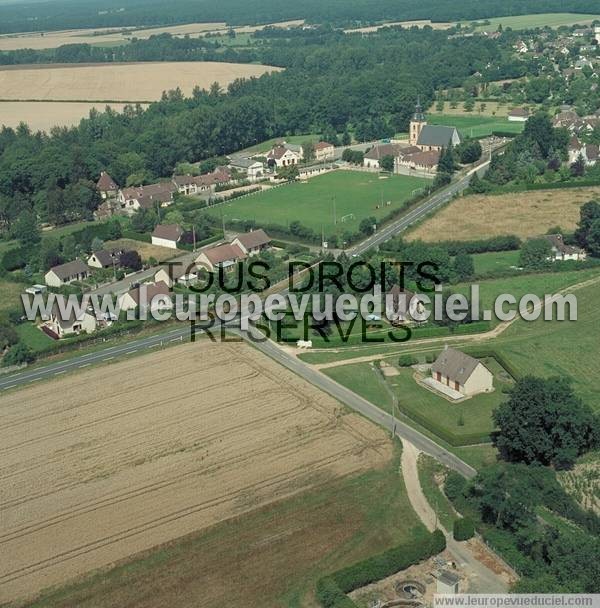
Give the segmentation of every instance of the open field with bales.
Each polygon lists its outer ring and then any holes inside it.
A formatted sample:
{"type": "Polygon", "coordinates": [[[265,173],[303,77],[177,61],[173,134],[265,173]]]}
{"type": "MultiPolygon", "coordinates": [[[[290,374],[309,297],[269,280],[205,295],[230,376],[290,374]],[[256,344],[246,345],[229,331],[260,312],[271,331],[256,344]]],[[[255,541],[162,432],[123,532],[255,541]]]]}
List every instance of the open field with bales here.
{"type": "MultiPolygon", "coordinates": [[[[548,27],[555,28],[562,26],[584,25],[588,25],[596,20],[600,20],[600,14],[560,13],[542,13],[538,14],[533,14],[492,18],[476,22],[476,31],[495,31],[500,24],[504,28],[510,28],[514,30],[528,29],[548,27]]],[[[474,22],[462,22],[465,26],[474,22]]]]}
{"type": "MultiPolygon", "coordinates": [[[[324,484],[387,465],[393,450],[384,432],[357,415],[347,413],[336,401],[244,344],[211,343],[207,340],[75,374],[4,396],[0,413],[1,476],[4,480],[0,534],[0,583],[3,602],[28,597],[42,590],[178,538],[324,484]]],[[[298,530],[292,527],[273,536],[242,543],[236,538],[236,547],[256,550],[298,530]]],[[[134,594],[139,606],[171,605],[151,595],[151,586],[142,586],[144,595],[134,594]]],[[[337,538],[321,538],[323,552],[332,551],[337,538]]],[[[210,578],[220,573],[205,570],[204,589],[211,589],[210,578]]],[[[232,565],[222,573],[237,570],[234,554],[229,556],[232,565]]],[[[205,559],[210,561],[212,552],[202,550],[205,559]]],[[[128,577],[125,593],[133,593],[128,577]]],[[[78,601],[63,605],[82,606],[78,601]]]]}
{"type": "MultiPolygon", "coordinates": [[[[78,102],[46,102],[42,101],[34,102],[0,101],[0,125],[16,128],[22,122],[26,123],[32,131],[48,131],[55,126],[68,127],[78,125],[82,118],[87,118],[92,109],[101,112],[105,110],[106,104],[100,103],[78,102]]],[[[111,110],[121,112],[126,104],[118,103],[110,103],[111,110]]]]}
{"type": "Polygon", "coordinates": [[[459,198],[454,201],[407,233],[407,240],[421,239],[430,242],[436,242],[442,240],[471,240],[509,234],[523,238],[534,237],[546,233],[550,228],[559,227],[566,232],[573,232],[579,220],[579,209],[583,204],[600,196],[600,187],[529,191],[497,195],[471,195],[459,198]]]}
{"type": "Polygon", "coordinates": [[[254,220],[259,225],[276,224],[286,226],[295,220],[319,234],[323,230],[326,236],[335,233],[354,232],[358,229],[361,219],[372,216],[380,220],[395,209],[400,209],[416,190],[430,184],[431,180],[401,176],[384,176],[363,172],[341,170],[312,178],[304,182],[297,182],[271,189],[249,197],[225,203],[207,211],[217,217],[225,216],[225,221],[236,220],[254,220]]]}
{"type": "Polygon", "coordinates": [[[279,70],[279,68],[259,65],[215,62],[144,62],[140,63],[100,64],[75,64],[57,67],[32,65],[16,69],[0,69],[0,96],[3,101],[29,101],[33,100],[50,101],[101,101],[148,102],[160,99],[162,91],[179,88],[188,96],[196,86],[208,89],[214,81],[225,87],[238,78],[257,77],[265,73],[279,70]]]}
{"type": "MultiPolygon", "coordinates": [[[[126,44],[133,38],[146,39],[160,34],[169,33],[174,36],[202,37],[209,33],[227,33],[228,29],[223,21],[213,23],[197,23],[149,28],[137,28],[130,27],[106,29],[79,29],[44,32],[28,32],[16,34],[8,34],[0,36],[0,51],[7,51],[27,48],[37,50],[55,48],[68,44],[89,44],[95,46],[109,47],[126,44]]],[[[262,29],[267,26],[261,25],[259,26],[242,26],[233,28],[238,34],[248,33],[262,29]]],[[[303,19],[270,25],[281,27],[289,27],[303,24],[303,19]]]]}

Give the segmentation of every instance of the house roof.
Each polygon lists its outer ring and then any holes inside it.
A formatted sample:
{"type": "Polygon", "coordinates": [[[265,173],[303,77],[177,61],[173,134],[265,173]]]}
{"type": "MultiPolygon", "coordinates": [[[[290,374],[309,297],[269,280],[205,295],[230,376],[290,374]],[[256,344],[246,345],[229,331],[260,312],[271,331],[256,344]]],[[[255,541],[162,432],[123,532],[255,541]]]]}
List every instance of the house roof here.
{"type": "Polygon", "coordinates": [[[182,263],[184,264],[175,264],[171,265],[171,271],[168,264],[162,265],[157,273],[161,270],[164,270],[173,280],[177,280],[185,276],[196,276],[196,270],[194,266],[188,264],[182,263]]]}
{"type": "Polygon", "coordinates": [[[191,185],[196,183],[196,176],[189,175],[174,175],[172,179],[173,183],[178,187],[186,186],[191,185]]]}
{"type": "Polygon", "coordinates": [[[117,261],[117,259],[113,252],[105,250],[100,250],[93,252],[92,256],[95,256],[102,266],[111,266],[113,263],[113,261],[117,261]]]}
{"type": "Polygon", "coordinates": [[[527,117],[529,116],[529,112],[530,111],[525,108],[515,108],[510,111],[508,115],[510,116],[519,117],[527,117]]]}
{"type": "Polygon", "coordinates": [[[181,226],[174,224],[158,224],[155,228],[152,234],[153,237],[169,240],[174,242],[178,242],[184,232],[181,226]]]}
{"type": "Polygon", "coordinates": [[[436,373],[438,372],[452,381],[456,381],[463,386],[474,371],[481,362],[474,358],[456,349],[447,347],[438,357],[432,366],[432,372],[436,373]]]}
{"type": "Polygon", "coordinates": [[[126,188],[121,191],[125,199],[137,200],[142,207],[149,208],[153,207],[155,202],[163,203],[171,201],[173,197],[173,193],[178,189],[173,182],[160,182],[144,186],[126,188]]]}
{"type": "Polygon", "coordinates": [[[587,144],[586,147],[586,156],[589,161],[597,161],[599,157],[599,146],[596,144],[587,144]]]}
{"type": "Polygon", "coordinates": [[[450,144],[456,132],[456,128],[447,126],[437,125],[425,125],[421,131],[417,143],[417,145],[444,147],[450,144]]]}
{"type": "Polygon", "coordinates": [[[272,158],[278,160],[282,158],[287,152],[291,152],[296,155],[298,153],[286,146],[280,145],[276,146],[268,153],[267,158],[272,158]]]}
{"type": "Polygon", "coordinates": [[[333,147],[333,144],[323,141],[321,141],[314,145],[314,147],[315,151],[319,151],[333,147]]]}
{"type": "Polygon", "coordinates": [[[553,234],[551,235],[545,235],[544,238],[549,242],[552,247],[563,254],[568,255],[577,254],[583,252],[583,250],[577,247],[568,245],[564,243],[563,235],[559,234],[553,234]]]}
{"type": "Polygon", "coordinates": [[[267,235],[263,229],[260,229],[237,235],[236,239],[247,249],[251,249],[265,245],[271,242],[271,238],[267,235]]]}
{"type": "Polygon", "coordinates": [[[378,144],[376,145],[364,155],[364,158],[370,160],[375,160],[379,161],[386,156],[397,156],[401,149],[401,148],[398,144],[378,144]]]}
{"type": "Polygon", "coordinates": [[[440,157],[440,153],[438,150],[424,151],[418,150],[420,151],[404,156],[403,159],[404,161],[412,163],[417,166],[430,167],[434,167],[438,165],[440,157]]]}
{"type": "Polygon", "coordinates": [[[81,260],[78,259],[73,261],[60,265],[52,267],[50,270],[52,272],[62,280],[66,279],[79,274],[85,274],[89,273],[89,269],[87,265],[81,260]]]}
{"type": "Polygon", "coordinates": [[[251,158],[231,158],[231,167],[237,167],[247,169],[253,166],[258,164],[262,166],[261,162],[251,158]]]}
{"type": "Polygon", "coordinates": [[[145,284],[135,288],[129,291],[128,294],[139,307],[140,304],[145,305],[151,302],[154,297],[159,296],[170,296],[169,288],[163,280],[155,283],[145,284]],[[142,294],[141,289],[143,286],[145,290],[145,298],[142,299],[142,294]]]}
{"type": "Polygon", "coordinates": [[[118,191],[118,186],[109,174],[103,171],[102,171],[98,180],[96,186],[99,191],[118,191]]]}
{"type": "Polygon", "coordinates": [[[56,294],[52,308],[52,314],[55,318],[55,322],[63,329],[67,329],[73,326],[75,322],[83,320],[87,313],[87,312],[83,306],[72,306],[68,304],[65,297],[61,294],[56,294]]]}
{"type": "Polygon", "coordinates": [[[388,297],[391,296],[393,309],[391,312],[404,316],[410,311],[410,306],[413,300],[416,296],[416,294],[408,289],[402,288],[397,284],[394,284],[386,294],[386,302],[388,297]]]}
{"type": "Polygon", "coordinates": [[[229,244],[224,244],[206,250],[203,252],[211,263],[211,264],[215,265],[232,260],[244,259],[246,257],[240,246],[229,244]]]}

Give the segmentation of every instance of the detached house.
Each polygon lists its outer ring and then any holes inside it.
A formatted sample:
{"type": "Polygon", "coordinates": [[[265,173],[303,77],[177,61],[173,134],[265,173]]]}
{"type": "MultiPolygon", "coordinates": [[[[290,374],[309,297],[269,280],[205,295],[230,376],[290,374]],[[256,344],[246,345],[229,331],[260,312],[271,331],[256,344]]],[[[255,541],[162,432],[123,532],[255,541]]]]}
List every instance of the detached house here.
{"type": "Polygon", "coordinates": [[[525,122],[529,119],[530,113],[526,108],[514,108],[509,112],[508,116],[508,120],[512,122],[525,122]]]}
{"type": "Polygon", "coordinates": [[[270,247],[271,239],[261,228],[247,233],[237,235],[233,240],[231,244],[239,247],[246,256],[253,256],[270,247]]]}
{"type": "Polygon", "coordinates": [[[328,142],[321,141],[314,145],[315,158],[318,162],[322,162],[334,159],[335,151],[334,145],[328,142]]]}
{"type": "Polygon", "coordinates": [[[154,279],[156,283],[164,282],[170,289],[176,284],[189,285],[195,282],[198,278],[198,274],[194,265],[188,266],[185,264],[174,264],[170,267],[165,265],[156,272],[154,276],[154,279]]]}
{"type": "Polygon", "coordinates": [[[56,338],[62,338],[71,335],[77,335],[81,333],[92,333],[96,330],[97,322],[95,315],[90,313],[85,310],[76,310],[77,306],[71,306],[67,305],[65,297],[59,294],[56,294],[53,306],[51,312],[50,318],[42,327],[44,332],[56,338]],[[65,315],[61,314],[61,310],[70,313],[65,315]]]}
{"type": "Polygon", "coordinates": [[[96,188],[100,195],[103,200],[116,198],[118,194],[119,187],[109,174],[104,171],[102,171],[99,179],[96,185],[96,188]]]}
{"type": "Polygon", "coordinates": [[[246,175],[248,180],[252,182],[256,181],[264,177],[265,168],[262,162],[249,158],[233,158],[230,163],[230,167],[246,175]]]}
{"type": "Polygon", "coordinates": [[[152,245],[160,246],[175,249],[177,249],[177,245],[184,233],[184,231],[182,227],[176,224],[164,224],[166,225],[158,224],[155,228],[152,234],[152,245]]]}
{"type": "Polygon", "coordinates": [[[90,272],[88,267],[82,260],[75,260],[64,264],[52,267],[45,275],[45,284],[52,287],[60,287],[64,285],[69,284],[75,281],[82,281],[89,277],[90,272]]]}
{"type": "Polygon", "coordinates": [[[482,362],[456,349],[446,347],[438,357],[431,368],[431,375],[432,381],[429,385],[454,398],[460,398],[460,396],[470,396],[480,393],[493,391],[493,375],[482,362]]]}
{"type": "Polygon", "coordinates": [[[143,284],[129,291],[118,298],[118,305],[121,311],[133,310],[139,308],[147,312],[163,310],[169,310],[173,308],[173,303],[169,292],[169,288],[166,283],[161,281],[156,283],[143,284]]]}
{"type": "Polygon", "coordinates": [[[155,209],[158,207],[166,207],[173,203],[173,195],[177,190],[177,186],[171,182],[162,182],[144,186],[126,188],[120,191],[118,199],[122,211],[131,214],[140,209],[155,209]]]}
{"type": "Polygon", "coordinates": [[[120,252],[116,251],[99,250],[95,252],[87,259],[87,265],[93,268],[103,269],[117,267],[120,265],[120,252]]]}
{"type": "Polygon", "coordinates": [[[544,237],[550,244],[552,251],[550,261],[564,261],[568,260],[581,261],[585,260],[587,256],[586,251],[578,247],[568,245],[564,243],[563,236],[560,234],[554,234],[552,235],[547,235],[544,237]]]}
{"type": "Polygon", "coordinates": [[[397,283],[385,295],[385,314],[387,319],[394,325],[401,325],[415,322],[414,316],[420,315],[424,310],[424,303],[416,294],[409,290],[401,288],[397,283]]]}
{"type": "Polygon", "coordinates": [[[241,247],[235,244],[225,244],[204,250],[200,254],[196,259],[195,262],[198,267],[204,268],[210,272],[214,272],[219,268],[229,271],[233,269],[234,265],[239,261],[243,260],[247,257],[241,247]]]}
{"type": "Polygon", "coordinates": [[[274,147],[267,155],[267,161],[270,167],[274,167],[281,168],[298,164],[302,158],[301,154],[284,145],[280,145],[274,147]]]}

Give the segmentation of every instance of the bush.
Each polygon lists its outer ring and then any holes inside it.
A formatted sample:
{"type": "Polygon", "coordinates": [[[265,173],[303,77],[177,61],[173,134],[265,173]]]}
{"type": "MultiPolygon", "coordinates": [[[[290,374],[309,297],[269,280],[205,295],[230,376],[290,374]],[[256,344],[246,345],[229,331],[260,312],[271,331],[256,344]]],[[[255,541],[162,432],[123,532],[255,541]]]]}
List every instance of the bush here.
{"type": "Polygon", "coordinates": [[[399,362],[398,362],[400,367],[410,367],[417,364],[419,362],[418,361],[414,356],[410,355],[403,355],[399,357],[399,362]]]}
{"type": "Polygon", "coordinates": [[[30,363],[34,361],[35,357],[32,351],[26,344],[20,342],[9,349],[2,361],[2,366],[5,367],[30,363]]]}
{"type": "Polygon", "coordinates": [[[453,528],[453,536],[454,540],[459,541],[464,541],[469,539],[473,537],[475,532],[474,522],[469,518],[459,518],[454,521],[453,528]]]}
{"type": "Polygon", "coordinates": [[[27,265],[29,257],[27,248],[22,247],[18,247],[6,251],[2,257],[2,267],[4,270],[9,272],[23,268],[27,265]]]}
{"type": "Polygon", "coordinates": [[[446,478],[444,486],[444,492],[449,500],[453,502],[458,499],[464,497],[467,487],[467,480],[460,474],[454,471],[450,471],[446,478]]]}

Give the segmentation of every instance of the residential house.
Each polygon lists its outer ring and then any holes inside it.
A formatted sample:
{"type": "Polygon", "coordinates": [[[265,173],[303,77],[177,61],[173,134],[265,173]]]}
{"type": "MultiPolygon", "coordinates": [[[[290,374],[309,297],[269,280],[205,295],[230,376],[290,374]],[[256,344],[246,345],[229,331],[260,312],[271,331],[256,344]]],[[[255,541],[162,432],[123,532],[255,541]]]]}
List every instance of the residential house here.
{"type": "Polygon", "coordinates": [[[335,151],[334,145],[328,142],[321,141],[314,145],[315,156],[315,160],[319,162],[325,162],[334,159],[335,151]]]}
{"type": "Polygon", "coordinates": [[[60,287],[64,285],[69,284],[75,281],[81,281],[87,279],[90,273],[88,266],[82,261],[78,259],[67,263],[52,267],[45,275],[45,284],[52,287],[60,287]]]}
{"type": "Polygon", "coordinates": [[[169,181],[144,186],[130,187],[120,190],[118,198],[121,210],[128,214],[132,214],[140,209],[155,209],[158,207],[166,207],[173,203],[173,195],[178,189],[176,185],[169,181]]]}
{"type": "Polygon", "coordinates": [[[139,309],[145,312],[152,312],[164,310],[169,310],[173,308],[173,302],[170,294],[168,285],[162,281],[154,283],[149,283],[140,285],[132,289],[118,298],[118,305],[121,311],[125,311],[139,309]]]}
{"type": "Polygon", "coordinates": [[[553,262],[558,260],[563,261],[569,260],[582,261],[586,259],[587,256],[586,251],[578,247],[565,244],[562,234],[554,234],[552,235],[545,235],[545,239],[550,243],[551,249],[551,255],[549,259],[553,262]]]}
{"type": "Polygon", "coordinates": [[[155,273],[154,278],[156,283],[164,282],[171,289],[175,284],[186,285],[186,286],[192,284],[198,280],[198,272],[194,265],[178,264],[168,265],[162,267],[155,273]]]}
{"type": "Polygon", "coordinates": [[[45,332],[53,337],[62,338],[71,335],[77,335],[81,333],[92,333],[96,330],[97,322],[95,315],[83,309],[81,305],[71,306],[63,295],[59,294],[55,294],[55,299],[51,311],[50,318],[42,327],[45,332]]]}
{"type": "Polygon", "coordinates": [[[395,157],[399,154],[401,147],[397,144],[386,143],[382,144],[377,144],[364,155],[363,166],[369,168],[380,169],[381,167],[380,163],[383,158],[387,156],[395,157]]]}
{"type": "Polygon", "coordinates": [[[155,227],[151,239],[153,245],[176,249],[179,242],[184,233],[184,231],[182,227],[176,224],[160,224],[155,227]]]}
{"type": "Polygon", "coordinates": [[[198,190],[198,176],[186,175],[173,175],[172,181],[175,186],[180,194],[187,196],[192,194],[196,194],[198,190]]]}
{"type": "Polygon", "coordinates": [[[447,393],[452,396],[451,390],[464,396],[470,396],[480,393],[493,391],[493,375],[485,365],[480,361],[460,351],[453,348],[446,347],[437,358],[431,368],[431,373],[433,382],[428,385],[439,388],[442,392],[447,393]],[[442,387],[450,388],[450,391],[445,391],[442,387]]]}
{"type": "Polygon", "coordinates": [[[118,194],[119,187],[116,183],[108,173],[102,170],[99,180],[97,181],[96,188],[100,195],[103,200],[116,198],[118,194]]]}
{"type": "Polygon", "coordinates": [[[302,157],[296,152],[288,147],[283,145],[279,145],[274,147],[267,155],[267,161],[270,167],[276,166],[274,167],[281,168],[299,164],[302,157]]]}
{"type": "Polygon", "coordinates": [[[516,43],[513,47],[517,53],[522,54],[526,53],[530,50],[529,49],[527,45],[524,41],[521,40],[516,43]]]}
{"type": "Polygon", "coordinates": [[[412,146],[401,151],[395,159],[395,173],[406,173],[402,170],[417,171],[429,173],[436,173],[441,153],[437,150],[423,151],[420,148],[412,146]]]}
{"type": "Polygon", "coordinates": [[[236,263],[243,260],[247,257],[241,247],[236,244],[222,244],[202,251],[195,261],[196,265],[211,272],[215,272],[218,268],[222,268],[227,271],[233,270],[236,263]]]}
{"type": "Polygon", "coordinates": [[[570,140],[568,147],[569,162],[572,164],[578,160],[580,156],[583,158],[586,166],[593,166],[598,162],[599,154],[599,146],[595,144],[584,144],[574,135],[570,140]]]}
{"type": "Polygon", "coordinates": [[[411,324],[415,322],[419,322],[418,316],[422,314],[425,309],[423,300],[418,297],[415,293],[396,284],[385,294],[385,314],[387,319],[394,325],[398,325],[411,324]]]}
{"type": "Polygon", "coordinates": [[[264,164],[261,162],[251,158],[243,158],[232,158],[229,167],[238,171],[246,175],[248,180],[252,182],[257,181],[264,177],[265,169],[264,164]]]}
{"type": "Polygon", "coordinates": [[[231,244],[240,248],[246,256],[253,256],[269,248],[272,240],[261,228],[247,233],[237,235],[232,241],[231,244]]]}
{"type": "Polygon", "coordinates": [[[512,122],[526,122],[530,115],[529,110],[525,108],[514,108],[509,112],[508,116],[508,120],[512,122]]]}
{"type": "Polygon", "coordinates": [[[100,250],[92,253],[92,254],[87,261],[88,266],[99,269],[114,268],[120,266],[120,254],[123,252],[117,251],[100,250]]]}

